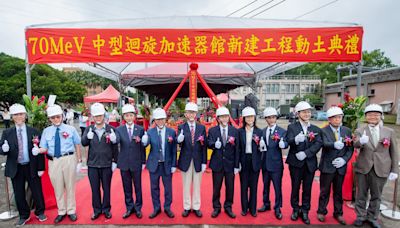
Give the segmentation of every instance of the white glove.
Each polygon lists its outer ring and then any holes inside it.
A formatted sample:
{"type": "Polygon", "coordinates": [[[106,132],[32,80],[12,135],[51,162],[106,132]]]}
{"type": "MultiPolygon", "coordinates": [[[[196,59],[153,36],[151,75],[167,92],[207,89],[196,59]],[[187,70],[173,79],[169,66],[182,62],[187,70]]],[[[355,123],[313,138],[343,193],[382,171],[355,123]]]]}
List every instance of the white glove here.
{"type": "Polygon", "coordinates": [[[295,142],[297,146],[298,144],[305,141],[305,136],[303,132],[301,132],[296,136],[295,137],[295,142]]]}
{"type": "Polygon", "coordinates": [[[390,181],[393,181],[397,179],[398,178],[398,174],[396,173],[391,172],[388,177],[389,182],[390,181]]]}
{"type": "Polygon", "coordinates": [[[176,171],[176,167],[171,167],[171,173],[174,173],[176,171]]]}
{"type": "Polygon", "coordinates": [[[343,167],[346,163],[346,161],[341,157],[339,157],[335,159],[332,161],[332,163],[335,168],[339,168],[343,167]]]}
{"type": "Polygon", "coordinates": [[[204,173],[206,169],[206,164],[202,164],[201,172],[204,173]]]}
{"type": "Polygon", "coordinates": [[[262,136],[259,144],[260,151],[264,152],[267,151],[267,147],[265,142],[262,136]]]}
{"type": "Polygon", "coordinates": [[[87,122],[88,118],[87,116],[82,116],[82,122],[87,122]]]}
{"type": "Polygon", "coordinates": [[[80,173],[80,172],[82,168],[82,164],[83,163],[79,162],[76,167],[76,172],[77,174],[80,173]]]}
{"type": "Polygon", "coordinates": [[[116,139],[117,139],[116,135],[113,129],[111,129],[111,134],[109,135],[110,137],[110,141],[115,144],[116,143],[116,139]]]}
{"type": "Polygon", "coordinates": [[[216,149],[220,149],[222,145],[222,144],[218,136],[216,143],[215,141],[215,147],[216,149]]]}
{"type": "Polygon", "coordinates": [[[148,142],[148,136],[146,131],[145,130],[143,137],[142,135],[142,139],[141,140],[143,145],[146,146],[147,146],[148,142]]]}
{"type": "Polygon", "coordinates": [[[296,158],[301,161],[303,161],[306,157],[306,155],[304,151],[299,151],[301,152],[296,153],[296,158]]]}
{"type": "Polygon", "coordinates": [[[181,129],[180,133],[177,139],[177,141],[178,143],[182,143],[184,140],[183,129],[181,129]]]}
{"type": "Polygon", "coordinates": [[[286,147],[285,142],[284,143],[282,136],[279,143],[279,148],[284,149],[286,147]]]}
{"type": "Polygon", "coordinates": [[[344,145],[345,144],[341,141],[341,137],[338,141],[334,142],[334,148],[338,150],[339,150],[343,149],[344,145]]]}
{"type": "Polygon", "coordinates": [[[35,146],[32,148],[32,153],[35,157],[36,156],[40,153],[40,150],[38,146],[37,145],[33,145],[35,146]]]}
{"type": "Polygon", "coordinates": [[[89,130],[87,134],[87,138],[90,140],[92,140],[94,136],[94,134],[91,127],[90,129],[89,127],[89,130]]]}
{"type": "Polygon", "coordinates": [[[234,173],[235,175],[239,173],[240,169],[238,168],[234,168],[234,173]]]}
{"type": "Polygon", "coordinates": [[[360,138],[360,140],[359,140],[362,145],[367,144],[369,141],[369,136],[367,136],[365,131],[365,129],[363,134],[360,138]]]}
{"type": "Polygon", "coordinates": [[[113,162],[112,163],[112,168],[111,166],[112,172],[114,172],[117,167],[117,163],[113,162]]]}
{"type": "Polygon", "coordinates": [[[38,171],[37,173],[40,178],[44,173],[44,171],[38,171]]]}
{"type": "Polygon", "coordinates": [[[146,166],[145,164],[142,164],[142,170],[144,170],[146,166]]]}
{"type": "Polygon", "coordinates": [[[2,146],[2,149],[4,153],[8,152],[10,148],[7,140],[4,140],[4,142],[2,146]]]}

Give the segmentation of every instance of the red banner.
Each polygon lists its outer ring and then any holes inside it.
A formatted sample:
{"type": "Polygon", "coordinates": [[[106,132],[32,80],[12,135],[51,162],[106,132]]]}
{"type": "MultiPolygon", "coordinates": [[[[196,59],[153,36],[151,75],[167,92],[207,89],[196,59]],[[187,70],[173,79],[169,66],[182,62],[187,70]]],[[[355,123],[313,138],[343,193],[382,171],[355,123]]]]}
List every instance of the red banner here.
{"type": "Polygon", "coordinates": [[[330,28],[270,28],[244,29],[84,29],[30,28],[26,30],[26,38],[29,63],[109,62],[357,62],[361,60],[363,27],[332,27],[330,28]]]}
{"type": "Polygon", "coordinates": [[[189,101],[197,104],[197,75],[195,71],[193,70],[190,71],[189,82],[189,101]]]}

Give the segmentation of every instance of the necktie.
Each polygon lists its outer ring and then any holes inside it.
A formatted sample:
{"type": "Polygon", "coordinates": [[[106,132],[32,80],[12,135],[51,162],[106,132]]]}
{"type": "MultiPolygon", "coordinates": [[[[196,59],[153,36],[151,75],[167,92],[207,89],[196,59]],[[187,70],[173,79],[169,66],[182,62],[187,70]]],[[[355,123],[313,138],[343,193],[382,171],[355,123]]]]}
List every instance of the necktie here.
{"type": "Polygon", "coordinates": [[[18,136],[17,134],[18,142],[18,162],[20,163],[22,162],[24,158],[23,149],[23,143],[22,132],[22,128],[19,128],[18,131],[18,136]]]}
{"type": "Polygon", "coordinates": [[[270,127],[269,132],[269,136],[267,140],[267,145],[271,144],[270,143],[270,139],[271,140],[273,135],[272,134],[272,130],[270,127]]]}
{"type": "Polygon", "coordinates": [[[56,129],[55,138],[55,148],[54,157],[59,158],[61,155],[61,150],[60,139],[59,128],[56,129]]]}
{"type": "Polygon", "coordinates": [[[223,145],[225,146],[227,141],[226,130],[227,129],[223,128],[223,133],[222,137],[223,145]]]}
{"type": "Polygon", "coordinates": [[[372,129],[371,127],[372,142],[375,147],[377,146],[378,139],[377,134],[375,127],[373,127],[372,129]]]}
{"type": "Polygon", "coordinates": [[[164,161],[164,158],[162,148],[162,139],[161,130],[158,131],[159,145],[159,159],[160,161],[164,161]]]}
{"type": "Polygon", "coordinates": [[[194,130],[194,126],[192,124],[191,127],[191,134],[192,144],[194,144],[194,134],[195,134],[194,130]]]}
{"type": "Polygon", "coordinates": [[[129,141],[132,141],[132,128],[130,127],[128,127],[129,141]]]}
{"type": "Polygon", "coordinates": [[[335,140],[338,141],[339,136],[338,138],[339,133],[338,135],[338,130],[335,130],[334,132],[335,140]]]}

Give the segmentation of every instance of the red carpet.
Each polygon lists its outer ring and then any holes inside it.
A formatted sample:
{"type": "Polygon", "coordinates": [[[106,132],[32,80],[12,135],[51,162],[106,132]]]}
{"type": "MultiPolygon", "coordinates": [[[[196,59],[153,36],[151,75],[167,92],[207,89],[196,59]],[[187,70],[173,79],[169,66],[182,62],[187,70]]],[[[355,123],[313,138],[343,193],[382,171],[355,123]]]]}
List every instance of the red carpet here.
{"type": "MultiPolygon", "coordinates": [[[[182,179],[179,170],[174,174],[173,181],[173,197],[172,210],[175,214],[175,218],[170,219],[163,213],[156,218],[152,220],[148,218],[153,209],[151,198],[149,172],[145,170],[142,177],[143,185],[143,193],[144,203],[142,211],[143,215],[143,219],[138,219],[133,215],[127,219],[122,219],[122,216],[125,211],[124,198],[120,174],[117,169],[113,175],[111,191],[112,219],[107,220],[103,215],[93,223],[90,219],[92,213],[91,200],[91,191],[87,177],[78,182],[76,188],[77,211],[78,219],[75,223],[72,223],[67,217],[60,223],[63,224],[155,224],[163,224],[167,225],[172,224],[227,224],[280,225],[303,224],[300,219],[296,222],[290,221],[290,216],[292,209],[290,206],[290,196],[291,188],[289,171],[286,165],[283,180],[283,207],[282,209],[283,217],[282,221],[275,218],[273,210],[267,212],[261,213],[255,218],[249,215],[245,217],[240,215],[241,208],[240,203],[240,186],[239,175],[236,175],[233,211],[237,215],[236,219],[232,219],[222,212],[219,217],[215,219],[211,218],[212,206],[212,179],[211,170],[209,170],[203,175],[202,186],[202,204],[201,209],[203,213],[203,218],[198,218],[192,213],[185,219],[181,215],[183,209],[182,202],[182,179]]],[[[319,225],[324,224],[337,224],[332,215],[333,211],[332,197],[328,206],[329,213],[326,218],[326,223],[319,222],[316,217],[316,211],[318,206],[319,186],[319,182],[314,181],[312,195],[312,205],[310,213],[311,224],[319,225]]],[[[45,212],[49,219],[45,222],[41,223],[33,216],[29,224],[52,224],[57,214],[57,209],[54,207],[50,207],[45,212]]],[[[348,223],[352,223],[355,218],[354,210],[344,206],[344,218],[348,223]]],[[[258,194],[258,207],[262,206],[262,183],[260,174],[258,194]]],[[[223,205],[224,195],[224,188],[221,202],[223,205]]],[[[161,192],[161,200],[163,206],[163,193],[161,192]]],[[[273,203],[274,198],[273,193],[271,199],[273,203]]],[[[45,202],[50,202],[47,198],[45,202]]]]}

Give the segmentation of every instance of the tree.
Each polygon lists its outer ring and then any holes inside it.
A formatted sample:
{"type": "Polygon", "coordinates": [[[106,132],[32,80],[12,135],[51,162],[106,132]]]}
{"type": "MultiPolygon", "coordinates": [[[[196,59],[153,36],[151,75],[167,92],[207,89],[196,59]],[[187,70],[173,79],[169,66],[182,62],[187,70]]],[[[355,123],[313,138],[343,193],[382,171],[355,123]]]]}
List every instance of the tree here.
{"type": "MultiPolygon", "coordinates": [[[[32,94],[39,97],[43,96],[47,97],[51,94],[57,95],[57,102],[76,104],[82,102],[85,91],[84,87],[79,83],[68,78],[64,73],[45,64],[40,64],[35,66],[31,72],[32,88],[32,94]]],[[[25,64],[24,60],[1,53],[0,54],[0,101],[10,103],[8,104],[19,103],[23,104],[23,94],[26,94],[26,85],[25,64]]]]}
{"type": "Polygon", "coordinates": [[[117,82],[113,80],[106,78],[100,76],[95,74],[88,71],[75,71],[73,72],[69,72],[65,75],[72,79],[87,87],[93,87],[100,86],[104,89],[105,89],[111,84],[118,90],[119,87],[117,82]]]}
{"type": "Polygon", "coordinates": [[[370,52],[366,51],[363,51],[363,58],[362,56],[363,62],[363,66],[372,67],[383,69],[393,67],[397,66],[396,65],[392,63],[391,59],[385,56],[385,53],[379,49],[376,49],[370,52]]]}

